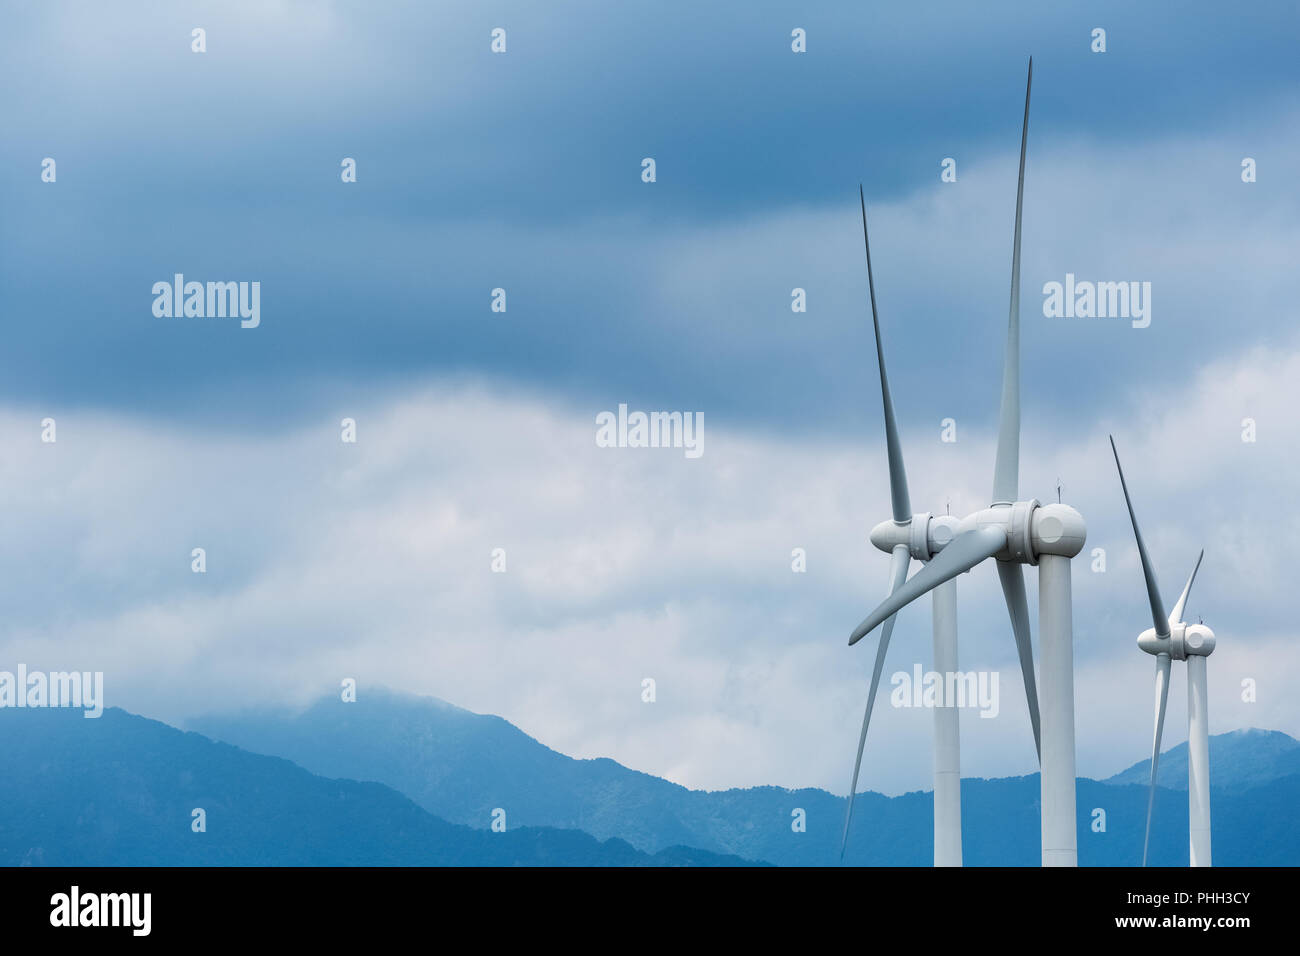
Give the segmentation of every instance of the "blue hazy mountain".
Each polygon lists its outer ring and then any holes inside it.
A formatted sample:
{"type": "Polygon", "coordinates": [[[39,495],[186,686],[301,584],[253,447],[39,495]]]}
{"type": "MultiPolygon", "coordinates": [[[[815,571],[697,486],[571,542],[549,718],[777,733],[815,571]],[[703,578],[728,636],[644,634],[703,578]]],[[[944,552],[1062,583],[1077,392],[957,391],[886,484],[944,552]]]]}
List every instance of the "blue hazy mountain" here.
{"type": "Polygon", "coordinates": [[[517,827],[507,814],[508,830],[500,833],[453,824],[426,812],[406,797],[378,783],[322,778],[280,758],[258,755],[116,709],[106,710],[100,719],[85,719],[80,711],[4,709],[0,714],[6,759],[0,779],[0,865],[100,866],[135,865],[708,865],[744,863],[696,849],[667,848],[652,857],[615,838],[603,842],[575,830],[517,827]],[[191,831],[193,808],[206,811],[206,832],[191,831]]]}
{"type": "MultiPolygon", "coordinates": [[[[1283,733],[1253,729],[1246,729],[1210,737],[1211,790],[1240,791],[1277,778],[1300,773],[1300,742],[1283,733]]],[[[1188,789],[1188,768],[1187,745],[1186,741],[1161,754],[1157,785],[1183,791],[1188,789]]],[[[1145,759],[1104,781],[1113,784],[1150,784],[1150,759],[1145,759]]]]}
{"type": "MultiPolygon", "coordinates": [[[[822,790],[768,787],[697,792],[605,759],[577,760],[551,750],[501,718],[475,714],[434,699],[406,696],[370,689],[354,704],[327,697],[301,713],[259,712],[195,720],[194,729],[253,751],[284,757],[322,776],[378,781],[402,793],[434,815],[473,827],[487,827],[492,807],[504,807],[518,824],[582,830],[600,839],[619,838],[648,853],[676,844],[785,865],[825,865],[838,862],[845,799],[822,790]],[[792,830],[792,812],[804,810],[806,833],[792,830]]],[[[1297,742],[1281,734],[1253,732],[1215,736],[1211,742],[1216,775],[1241,784],[1216,792],[1212,812],[1215,862],[1224,865],[1300,865],[1300,831],[1290,810],[1300,801],[1300,772],[1290,761],[1297,742]]],[[[962,780],[964,861],[969,865],[1039,865],[1038,775],[1015,778],[962,780]]],[[[872,792],[858,795],[847,863],[868,865],[929,865],[932,860],[932,795],[927,791],[890,798],[872,792]]],[[[1086,865],[1138,865],[1146,812],[1146,777],[1128,783],[1129,770],[1108,781],[1078,781],[1080,863],[1086,865]]],[[[1188,865],[1186,792],[1159,789],[1151,858],[1153,865],[1188,865]]],[[[1177,747],[1168,760],[1177,776],[1177,747]]]]}

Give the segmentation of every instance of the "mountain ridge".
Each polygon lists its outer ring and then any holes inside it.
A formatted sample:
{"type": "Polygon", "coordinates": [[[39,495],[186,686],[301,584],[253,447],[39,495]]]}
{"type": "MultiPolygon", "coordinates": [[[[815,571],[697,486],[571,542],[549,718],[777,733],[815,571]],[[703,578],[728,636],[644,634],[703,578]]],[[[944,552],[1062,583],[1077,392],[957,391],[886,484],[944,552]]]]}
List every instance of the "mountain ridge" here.
{"type": "MultiPolygon", "coordinates": [[[[258,712],[200,718],[188,725],[256,751],[285,756],[322,775],[379,780],[441,817],[474,826],[485,826],[491,806],[507,806],[521,823],[579,829],[602,839],[617,837],[648,853],[675,843],[785,865],[837,864],[845,798],[818,789],[765,786],[701,792],[626,767],[608,758],[575,759],[556,752],[498,716],[475,714],[438,699],[367,688],[359,702],[345,704],[327,696],[301,711],[258,712]],[[803,811],[805,832],[794,829],[796,812],[803,811]]],[[[1038,780],[1034,776],[962,779],[964,856],[971,865],[1038,865],[1038,780]]],[[[870,791],[858,795],[846,863],[868,865],[930,865],[932,850],[932,793],[918,790],[890,798],[870,791]]],[[[1139,861],[1146,806],[1146,785],[1079,779],[1080,863],[1095,865],[1134,865],[1139,861]],[[1104,831],[1093,831],[1102,810],[1104,831]]],[[[1151,860],[1168,865],[1186,865],[1186,797],[1160,788],[1151,860]]],[[[1265,856],[1294,863],[1300,859],[1300,841],[1286,829],[1265,856]]],[[[1214,816],[1216,837],[1252,823],[1224,812],[1229,824],[1214,816]]],[[[1218,792],[1215,807],[1221,808],[1241,794],[1218,792]]],[[[1282,799],[1287,791],[1283,782],[1269,798],[1282,799]]],[[[1284,780],[1290,775],[1279,772],[1258,783],[1284,780]]]]}
{"type": "Polygon", "coordinates": [[[427,812],[405,796],[379,782],[323,778],[279,756],[258,754],[113,707],[94,720],[85,720],[80,711],[7,708],[0,713],[0,729],[6,732],[9,770],[0,776],[0,865],[148,866],[337,865],[406,866],[546,866],[743,865],[752,862],[683,846],[648,855],[619,839],[600,841],[581,831],[509,825],[503,833],[457,825],[427,812]],[[194,809],[203,809],[205,830],[195,831],[194,809]]]}
{"type": "MultiPolygon", "coordinates": [[[[1300,772],[1300,742],[1281,732],[1247,728],[1209,737],[1210,783],[1212,790],[1237,792],[1270,780],[1300,772]],[[1239,743],[1250,741],[1249,759],[1244,761],[1239,743]]],[[[1186,791],[1188,787],[1187,743],[1185,741],[1161,753],[1158,769],[1158,785],[1169,789],[1186,791]]],[[[1149,785],[1151,758],[1146,758],[1105,779],[1104,783],[1149,785]]]]}

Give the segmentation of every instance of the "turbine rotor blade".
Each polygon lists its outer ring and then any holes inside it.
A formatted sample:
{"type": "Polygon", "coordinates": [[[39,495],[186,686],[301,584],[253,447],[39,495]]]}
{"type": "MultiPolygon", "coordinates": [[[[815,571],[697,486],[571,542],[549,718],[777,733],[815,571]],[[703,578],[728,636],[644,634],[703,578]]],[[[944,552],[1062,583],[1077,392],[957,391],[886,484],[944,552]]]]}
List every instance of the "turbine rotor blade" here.
{"type": "MultiPolygon", "coordinates": [[[[842,838],[841,863],[844,859],[851,822],[853,807],[867,732],[878,689],[888,645],[896,619],[896,614],[887,620],[883,626],[877,652],[858,745],[851,786],[847,797],[846,816],[842,838]]],[[[890,571],[890,596],[904,583],[910,563],[910,553],[907,545],[899,544],[893,550],[890,571]]]]}
{"type": "Polygon", "coordinates": [[[1167,701],[1171,657],[1166,654],[1158,654],[1156,664],[1156,686],[1155,725],[1152,754],[1150,782],[1142,865],[1146,867],[1147,863],[1157,777],[1159,755],[1167,701]]]}
{"type": "Polygon", "coordinates": [[[1183,622],[1183,616],[1188,596],[1205,551],[1202,549],[1192,572],[1179,599],[1175,605],[1170,617],[1170,626],[1183,622]]]}
{"type": "Polygon", "coordinates": [[[1114,441],[1111,435],[1110,440],[1132,524],[1144,574],[1155,630],[1158,637],[1167,639],[1170,635],[1168,620],[1164,611],[1153,569],[1139,528],[1114,441]]]}
{"type": "Polygon", "coordinates": [[[997,567],[1011,621],[1020,663],[1036,750],[1041,761],[1041,742],[1040,719],[1034,669],[1029,615],[1022,566],[998,560],[997,567]]]}
{"type": "Polygon", "coordinates": [[[1032,58],[1030,58],[1027,83],[1020,155],[1013,246],[1013,256],[1008,329],[1004,357],[1004,373],[992,503],[1014,503],[1018,498],[1020,410],[1020,271],[1024,177],[1032,74],[1032,58]]]}
{"type": "Polygon", "coordinates": [[[902,608],[940,584],[967,570],[1006,547],[1006,533],[1001,527],[991,526],[971,530],[958,535],[936,556],[881,604],[855,630],[848,641],[851,646],[902,608]]]}
{"type": "Polygon", "coordinates": [[[912,513],[901,449],[887,376],[874,290],[874,281],[869,246],[864,194],[860,184],[860,194],[871,307],[881,386],[889,469],[893,517],[896,522],[904,522],[910,519],[912,513]]]}

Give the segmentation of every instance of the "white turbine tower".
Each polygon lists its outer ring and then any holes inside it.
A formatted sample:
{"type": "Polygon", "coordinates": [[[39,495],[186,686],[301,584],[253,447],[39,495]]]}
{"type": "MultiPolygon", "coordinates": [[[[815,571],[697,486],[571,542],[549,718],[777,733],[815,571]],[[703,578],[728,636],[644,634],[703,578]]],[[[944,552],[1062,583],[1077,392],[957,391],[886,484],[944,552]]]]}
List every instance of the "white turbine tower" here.
{"type": "Polygon", "coordinates": [[[1111,443],[1141,560],[1154,626],[1142,632],[1138,639],[1139,648],[1156,657],[1154,729],[1147,814],[1143,850],[1143,866],[1147,865],[1159,756],[1167,702],[1171,660],[1186,660],[1188,676],[1188,770],[1190,866],[1211,866],[1210,804],[1207,702],[1207,658],[1215,648],[1215,634],[1204,624],[1185,625],[1183,616],[1190,590],[1204,554],[1203,549],[1172,612],[1166,619],[1152,566],[1137,521],[1112,436],[1111,443]]]}
{"type": "MultiPolygon", "coordinates": [[[[991,506],[957,522],[950,542],[930,541],[930,545],[942,544],[925,567],[893,589],[889,597],[858,626],[848,641],[852,645],[916,599],[989,558],[995,558],[1018,649],[1028,698],[1034,701],[1032,648],[1022,564],[1039,566],[1041,663],[1038,720],[1030,706],[1040,758],[1042,865],[1077,866],[1073,681],[1071,558],[1080,552],[1086,537],[1085,521],[1075,509],[1059,503],[1042,505],[1035,499],[1019,500],[1018,479],[1020,414],[1019,383],[1019,278],[1024,175],[1032,64],[1030,60],[1021,148],[1013,249],[1011,296],[1005,354],[998,444],[991,506]]],[[[870,536],[874,545],[897,556],[910,546],[917,529],[897,519],[877,525],[870,536]]]]}
{"type": "MultiPolygon", "coordinates": [[[[948,516],[932,516],[928,513],[913,514],[885,365],[876,305],[864,199],[860,186],[860,194],[871,307],[881,386],[893,516],[891,527],[907,530],[908,541],[881,546],[892,555],[888,594],[892,594],[905,580],[912,559],[927,561],[952,539],[957,520],[948,516]]],[[[959,713],[954,707],[935,707],[934,778],[934,866],[961,866],[961,843],[959,713]]],[[[934,657],[936,670],[945,673],[957,670],[956,581],[951,579],[935,589],[932,598],[934,657]]],[[[846,848],[865,741],[896,616],[888,618],[880,635],[847,804],[841,851],[841,861],[846,848]]],[[[1030,706],[1036,717],[1036,703],[1031,696],[1030,706]]]]}

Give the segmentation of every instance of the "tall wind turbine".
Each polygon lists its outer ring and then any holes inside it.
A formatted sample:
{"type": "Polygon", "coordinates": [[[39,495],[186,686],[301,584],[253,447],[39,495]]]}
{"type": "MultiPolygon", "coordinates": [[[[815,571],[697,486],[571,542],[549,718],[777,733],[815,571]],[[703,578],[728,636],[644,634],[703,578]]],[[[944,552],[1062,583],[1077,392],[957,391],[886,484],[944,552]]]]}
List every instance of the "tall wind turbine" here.
{"type": "Polygon", "coordinates": [[[1152,566],[1142,537],[1112,436],[1111,445],[1139,551],[1154,625],[1138,637],[1139,648],[1156,657],[1155,716],[1149,792],[1142,865],[1147,865],[1160,747],[1164,723],[1172,658],[1186,661],[1188,677],[1188,768],[1190,865],[1194,867],[1211,865],[1210,803],[1208,751],[1207,686],[1207,659],[1215,647],[1215,634],[1204,624],[1185,625],[1183,616],[1190,590],[1204,554],[1202,550],[1172,613],[1166,618],[1152,566]]]}
{"type": "MultiPolygon", "coordinates": [[[[925,562],[952,540],[957,522],[955,518],[912,512],[904,465],[887,375],[875,298],[864,197],[860,186],[860,196],[871,307],[882,395],[893,517],[872,531],[871,541],[891,556],[888,594],[892,594],[903,584],[913,558],[925,562]]],[[[961,866],[961,842],[959,712],[953,706],[935,707],[934,774],[934,866],[961,866]]],[[[935,669],[943,673],[957,670],[956,581],[948,580],[934,590],[932,597],[934,655],[935,669]]],[[[881,630],[848,798],[841,851],[841,860],[846,848],[866,737],[896,616],[890,616],[881,630]]]]}
{"type": "MultiPolygon", "coordinates": [[[[995,559],[1019,654],[1040,760],[1042,865],[1077,865],[1073,680],[1071,558],[1078,554],[1086,538],[1086,525],[1078,511],[1061,503],[1042,505],[1035,499],[1019,500],[1018,482],[1020,414],[1019,301],[1021,222],[1032,63],[1030,59],[1017,193],[1008,330],[1005,348],[999,434],[991,506],[958,521],[954,536],[918,573],[898,586],[855,630],[848,641],[851,645],[891,618],[902,607],[989,558],[995,559]],[[1041,691],[1035,693],[1028,609],[1022,568],[1024,564],[1039,566],[1041,691]]],[[[872,533],[873,543],[899,553],[897,546],[910,543],[914,529],[896,522],[880,524],[872,533]]]]}

